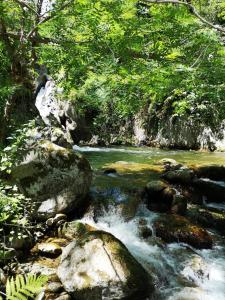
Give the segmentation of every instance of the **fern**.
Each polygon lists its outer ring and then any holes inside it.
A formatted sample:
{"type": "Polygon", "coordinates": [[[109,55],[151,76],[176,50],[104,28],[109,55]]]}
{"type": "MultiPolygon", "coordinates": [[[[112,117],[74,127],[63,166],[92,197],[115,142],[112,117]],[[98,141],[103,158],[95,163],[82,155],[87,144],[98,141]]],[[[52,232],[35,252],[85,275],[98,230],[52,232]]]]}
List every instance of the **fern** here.
{"type": "Polygon", "coordinates": [[[17,275],[15,279],[13,278],[7,280],[6,289],[6,299],[9,300],[21,300],[34,299],[34,296],[38,294],[41,290],[44,285],[47,281],[47,276],[42,276],[44,275],[38,276],[29,274],[26,278],[22,275],[17,275]]]}

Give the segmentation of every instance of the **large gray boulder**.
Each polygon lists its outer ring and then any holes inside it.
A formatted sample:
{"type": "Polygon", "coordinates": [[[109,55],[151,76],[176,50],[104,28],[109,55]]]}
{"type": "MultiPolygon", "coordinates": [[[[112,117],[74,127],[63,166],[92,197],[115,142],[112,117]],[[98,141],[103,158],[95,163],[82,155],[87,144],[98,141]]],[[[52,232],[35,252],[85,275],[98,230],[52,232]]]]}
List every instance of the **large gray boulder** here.
{"type": "Polygon", "coordinates": [[[125,246],[117,239],[112,235],[106,232],[99,231],[90,232],[71,242],[63,251],[60,264],[58,268],[57,274],[61,281],[65,290],[77,300],[98,300],[135,299],[145,299],[152,294],[154,289],[150,278],[144,269],[129,252],[125,246]]]}
{"type": "Polygon", "coordinates": [[[12,178],[16,183],[23,194],[31,199],[35,206],[35,217],[45,219],[53,216],[58,213],[67,213],[82,207],[85,197],[88,193],[92,177],[92,174],[90,166],[87,160],[81,155],[69,149],[63,148],[48,141],[42,141],[28,152],[21,163],[14,167],[12,171],[12,178]]]}

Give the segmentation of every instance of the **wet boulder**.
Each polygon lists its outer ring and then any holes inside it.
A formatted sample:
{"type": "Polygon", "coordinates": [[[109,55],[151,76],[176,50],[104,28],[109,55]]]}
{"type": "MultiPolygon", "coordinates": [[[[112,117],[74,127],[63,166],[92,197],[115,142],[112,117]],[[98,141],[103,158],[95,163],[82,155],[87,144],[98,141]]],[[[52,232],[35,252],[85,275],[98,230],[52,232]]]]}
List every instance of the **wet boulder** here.
{"type": "Polygon", "coordinates": [[[209,271],[210,271],[207,265],[202,257],[195,255],[187,262],[187,263],[181,273],[181,274],[191,282],[193,282],[198,285],[205,281],[204,280],[209,278],[209,271]]]}
{"type": "Polygon", "coordinates": [[[63,250],[61,262],[58,268],[57,273],[66,291],[78,300],[97,300],[106,299],[110,300],[117,299],[146,299],[153,291],[153,286],[150,278],[145,270],[136,260],[122,243],[112,235],[106,232],[99,231],[90,232],[73,241],[63,250]]]}
{"type": "Polygon", "coordinates": [[[208,201],[217,202],[221,202],[225,201],[225,181],[214,181],[207,178],[200,178],[194,180],[194,186],[197,190],[201,192],[202,195],[206,196],[208,201]]]}
{"type": "Polygon", "coordinates": [[[138,208],[141,203],[141,198],[138,194],[134,195],[128,195],[127,199],[122,203],[119,203],[117,206],[117,208],[121,215],[125,221],[128,221],[134,218],[137,212],[138,208]]]}
{"type": "Polygon", "coordinates": [[[191,170],[186,168],[182,168],[178,170],[169,171],[162,175],[162,178],[167,181],[171,183],[174,183],[186,185],[191,185],[194,178],[194,174],[193,170],[191,170]]]}
{"type": "Polygon", "coordinates": [[[161,237],[166,243],[180,242],[188,244],[198,249],[205,249],[212,248],[213,242],[212,238],[208,232],[204,229],[198,226],[193,224],[186,218],[181,216],[175,215],[164,215],[157,219],[154,224],[156,233],[156,236],[161,237]]]}
{"type": "Polygon", "coordinates": [[[188,208],[188,216],[192,221],[197,223],[204,227],[211,228],[218,231],[218,232],[224,236],[225,236],[225,211],[221,211],[217,209],[209,209],[202,207],[197,206],[193,206],[188,208]]]}
{"type": "Polygon", "coordinates": [[[160,160],[157,163],[157,164],[162,165],[164,166],[165,170],[169,171],[170,170],[177,170],[183,167],[183,165],[182,164],[177,162],[176,160],[168,158],[164,158],[160,160]]]}
{"type": "Polygon", "coordinates": [[[193,187],[191,186],[192,187],[184,188],[182,186],[182,195],[187,199],[188,203],[190,203],[202,205],[203,203],[203,198],[202,194],[193,187]]]}
{"type": "Polygon", "coordinates": [[[185,215],[187,210],[187,198],[182,195],[175,195],[174,194],[173,199],[172,205],[171,212],[176,214],[185,215]]]}
{"type": "Polygon", "coordinates": [[[140,219],[138,225],[139,236],[144,239],[147,239],[153,235],[152,227],[151,229],[150,227],[145,219],[143,218],[144,219],[140,219]]]}
{"type": "Polygon", "coordinates": [[[164,212],[170,211],[172,206],[173,198],[176,193],[176,191],[163,181],[158,180],[156,181],[152,181],[147,184],[145,190],[145,194],[146,202],[148,209],[155,211],[164,212]]]}
{"type": "Polygon", "coordinates": [[[195,172],[198,177],[208,178],[212,180],[221,181],[219,180],[225,181],[225,166],[223,165],[208,165],[204,166],[201,166],[195,169],[195,172]]]}
{"type": "Polygon", "coordinates": [[[58,236],[64,238],[68,239],[66,240],[71,240],[80,238],[83,235],[91,231],[96,231],[96,228],[89,225],[85,223],[82,223],[78,221],[70,221],[72,222],[67,222],[62,225],[58,230],[58,236]]]}
{"type": "Polygon", "coordinates": [[[82,156],[71,150],[63,148],[47,141],[42,141],[37,144],[36,147],[29,150],[23,160],[14,167],[12,171],[12,180],[16,183],[20,190],[26,197],[30,198],[35,208],[35,213],[34,217],[46,220],[47,219],[54,216],[59,213],[68,213],[75,210],[81,209],[85,204],[85,198],[89,190],[92,177],[92,174],[90,166],[87,160],[82,156]]]}

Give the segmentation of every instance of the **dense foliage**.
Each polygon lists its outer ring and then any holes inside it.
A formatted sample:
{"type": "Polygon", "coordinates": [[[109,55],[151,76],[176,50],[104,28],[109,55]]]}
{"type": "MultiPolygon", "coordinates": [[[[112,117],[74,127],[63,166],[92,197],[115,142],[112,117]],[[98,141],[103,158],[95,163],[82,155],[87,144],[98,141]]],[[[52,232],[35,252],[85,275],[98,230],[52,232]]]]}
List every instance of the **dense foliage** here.
{"type": "MultiPolygon", "coordinates": [[[[116,115],[121,117],[131,115],[153,103],[162,104],[169,99],[173,99],[169,105],[173,113],[179,115],[194,112],[207,115],[208,106],[212,107],[219,118],[224,116],[224,104],[225,53],[222,33],[209,26],[194,16],[186,6],[170,4],[162,5],[133,0],[126,1],[118,0],[108,0],[92,1],[88,0],[68,1],[57,0],[47,9],[43,1],[23,1],[8,0],[1,2],[1,20],[5,25],[11,46],[14,50],[13,54],[9,51],[7,43],[1,42],[0,46],[1,68],[0,72],[1,76],[0,99],[2,113],[6,101],[17,89],[22,80],[15,80],[9,71],[15,61],[19,59],[23,69],[22,76],[33,78],[35,74],[35,67],[39,64],[45,64],[49,71],[65,89],[67,95],[76,105],[79,110],[83,112],[90,111],[99,112],[98,118],[101,123],[112,110],[116,115]],[[38,10],[42,10],[39,19],[36,14],[38,10]],[[28,5],[23,7],[24,2],[28,5]]],[[[225,21],[224,3],[217,0],[191,2],[207,21],[222,26],[225,21]]]]}

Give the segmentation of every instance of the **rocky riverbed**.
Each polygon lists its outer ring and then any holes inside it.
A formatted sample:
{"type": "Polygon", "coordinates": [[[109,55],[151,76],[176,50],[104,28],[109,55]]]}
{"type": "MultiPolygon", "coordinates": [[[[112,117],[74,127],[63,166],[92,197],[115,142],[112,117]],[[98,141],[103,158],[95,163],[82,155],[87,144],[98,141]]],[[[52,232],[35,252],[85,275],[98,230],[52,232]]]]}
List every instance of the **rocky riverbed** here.
{"type": "Polygon", "coordinates": [[[189,300],[194,299],[225,300],[225,264],[225,203],[223,198],[225,187],[225,170],[223,153],[217,154],[176,151],[167,152],[159,150],[134,148],[130,149],[118,148],[78,148],[70,150],[48,143],[41,143],[36,155],[26,154],[26,160],[17,166],[12,173],[13,179],[20,189],[31,198],[35,205],[34,218],[41,224],[35,238],[18,239],[9,245],[7,249],[10,260],[1,261],[1,281],[3,285],[8,274],[47,274],[48,282],[38,299],[56,299],[60,300],[77,299],[182,299],[189,300]],[[208,159],[209,155],[211,160],[209,165],[208,159]]]}

